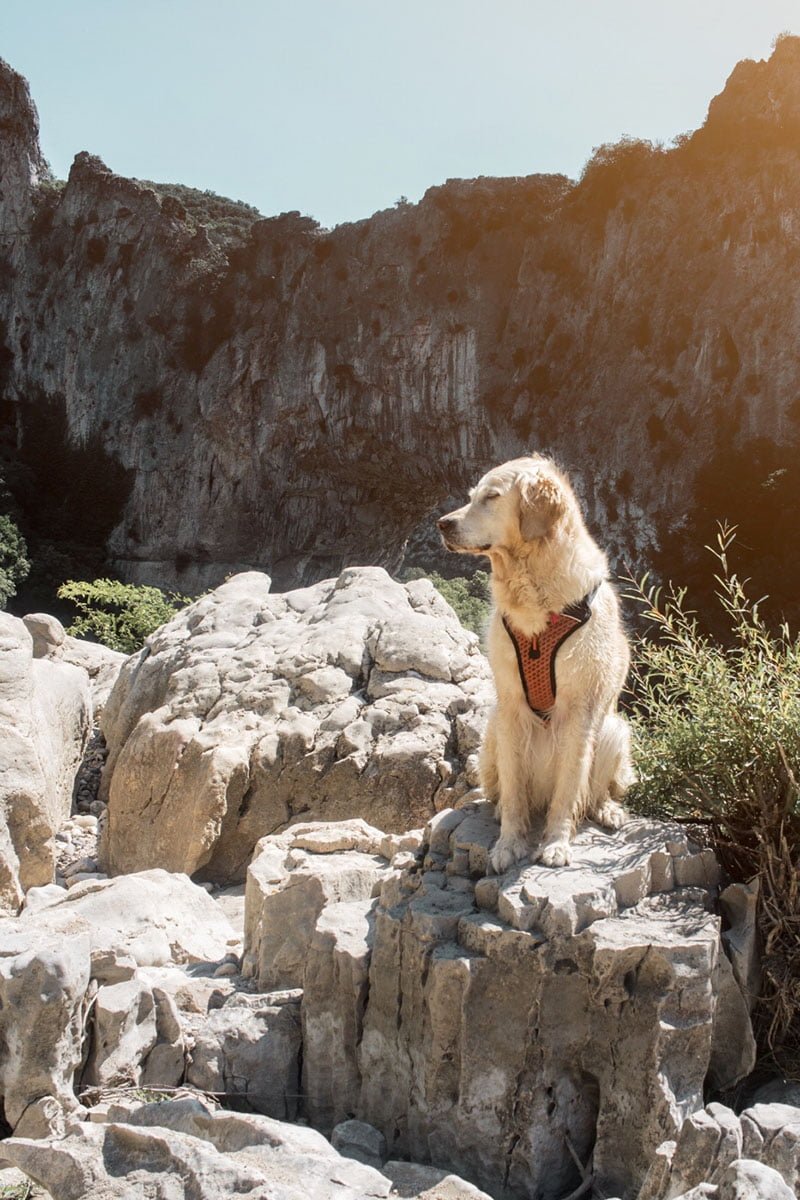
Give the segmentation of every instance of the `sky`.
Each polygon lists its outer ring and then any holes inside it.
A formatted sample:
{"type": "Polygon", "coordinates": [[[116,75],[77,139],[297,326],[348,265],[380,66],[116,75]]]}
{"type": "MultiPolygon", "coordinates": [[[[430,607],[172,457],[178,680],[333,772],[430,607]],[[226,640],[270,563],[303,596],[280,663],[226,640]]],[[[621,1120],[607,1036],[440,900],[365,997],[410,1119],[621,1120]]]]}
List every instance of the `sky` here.
{"type": "Polygon", "coordinates": [[[595,146],[627,135],[665,141],[702,123],[709,103],[740,58],[766,58],[778,32],[800,32],[800,0],[279,0],[0,0],[0,55],[27,78],[40,115],[42,147],[57,176],[65,177],[75,153],[89,149],[120,174],[202,188],[248,202],[267,215],[297,209],[328,226],[368,216],[404,196],[413,201],[446,178],[560,172],[576,178],[595,146]]]}

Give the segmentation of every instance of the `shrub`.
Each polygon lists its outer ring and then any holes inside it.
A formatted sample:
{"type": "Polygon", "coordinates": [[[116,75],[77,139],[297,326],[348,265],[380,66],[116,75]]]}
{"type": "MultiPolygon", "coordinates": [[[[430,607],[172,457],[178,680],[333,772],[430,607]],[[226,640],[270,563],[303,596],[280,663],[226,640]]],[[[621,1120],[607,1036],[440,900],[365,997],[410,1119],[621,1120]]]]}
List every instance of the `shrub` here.
{"type": "Polygon", "coordinates": [[[14,521],[7,514],[0,514],[0,610],[5,609],[8,600],[16,594],[18,584],[27,577],[30,570],[30,562],[27,556],[27,548],[25,540],[14,521]]]}
{"type": "Polygon", "coordinates": [[[629,799],[642,811],[676,818],[697,828],[716,851],[726,871],[736,880],[759,879],[759,924],[764,947],[762,992],[753,1015],[760,1050],[785,1070],[800,1066],[800,1032],[795,1019],[800,1012],[800,881],[797,876],[800,835],[800,640],[783,624],[777,631],[769,628],[743,582],[730,569],[728,555],[736,529],[721,524],[714,553],[718,566],[714,577],[726,632],[720,641],[702,632],[695,614],[686,609],[686,589],[649,587],[646,578],[632,590],[656,636],[638,639],[632,675],[636,700],[632,712],[639,782],[629,799]]]}
{"type": "Polygon", "coordinates": [[[190,598],[173,593],[166,594],[156,587],[128,584],[106,578],[91,581],[67,581],[58,590],[58,597],[72,601],[78,611],[78,616],[67,631],[74,636],[90,636],[112,649],[131,654],[139,649],[147,636],[172,618],[181,607],[190,602],[190,598]]]}

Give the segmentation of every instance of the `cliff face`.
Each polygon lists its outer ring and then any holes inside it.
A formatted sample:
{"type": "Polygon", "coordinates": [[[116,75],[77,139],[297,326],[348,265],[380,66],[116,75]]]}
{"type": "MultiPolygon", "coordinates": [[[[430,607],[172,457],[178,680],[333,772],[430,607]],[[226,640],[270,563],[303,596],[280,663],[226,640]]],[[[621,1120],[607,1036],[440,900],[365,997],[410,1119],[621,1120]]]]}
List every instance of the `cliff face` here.
{"type": "Polygon", "coordinates": [[[455,181],[429,191],[422,200],[328,232],[295,213],[253,223],[248,240],[215,246],[175,198],[114,175],[98,159],[79,153],[63,191],[44,182],[36,119],[24,82],[4,64],[0,73],[0,388],[7,473],[32,534],[105,548],[114,569],[130,579],[195,591],[248,564],[272,572],[277,588],[311,582],[354,562],[396,566],[405,540],[435,506],[461,490],[492,463],[528,447],[552,451],[571,470],[595,531],[618,565],[689,578],[718,517],[740,522],[745,569],[786,608],[800,583],[800,536],[795,530],[800,367],[800,40],[784,39],[767,63],[739,63],[700,130],[667,152],[633,142],[601,150],[576,186],[560,176],[455,181]]]}

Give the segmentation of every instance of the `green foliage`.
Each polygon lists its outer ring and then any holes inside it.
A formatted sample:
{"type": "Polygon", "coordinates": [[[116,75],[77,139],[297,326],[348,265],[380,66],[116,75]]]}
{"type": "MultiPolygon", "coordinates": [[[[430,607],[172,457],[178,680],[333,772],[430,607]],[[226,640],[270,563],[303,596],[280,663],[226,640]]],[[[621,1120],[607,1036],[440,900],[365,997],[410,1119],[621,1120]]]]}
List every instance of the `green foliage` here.
{"type": "Polygon", "coordinates": [[[67,632],[75,636],[88,636],[113,649],[130,655],[139,649],[147,636],[172,618],[179,609],[190,602],[190,598],[173,593],[166,594],[156,587],[128,584],[106,578],[91,581],[67,581],[58,590],[59,598],[72,601],[79,614],[67,632]]]}
{"type": "Polygon", "coordinates": [[[644,578],[631,592],[656,636],[637,640],[632,680],[637,702],[631,714],[640,782],[627,798],[640,811],[685,820],[704,834],[733,878],[746,881],[758,876],[760,888],[760,927],[765,948],[763,993],[756,1011],[756,1029],[763,1053],[770,1053],[784,1067],[800,1063],[800,958],[796,951],[800,930],[800,883],[795,865],[800,849],[800,644],[785,624],[776,631],[768,628],[757,601],[749,599],[744,582],[731,570],[727,554],[735,538],[735,528],[722,525],[715,548],[708,547],[718,563],[714,579],[726,629],[722,641],[701,632],[696,615],[687,609],[685,589],[651,587],[644,578]]]}
{"type": "Polygon", "coordinates": [[[243,202],[220,196],[209,190],[204,191],[179,184],[165,184],[145,180],[141,182],[161,195],[170,196],[181,203],[192,223],[206,227],[211,242],[224,248],[233,244],[241,244],[245,241],[254,222],[261,219],[261,214],[256,208],[243,202]]]}
{"type": "Polygon", "coordinates": [[[448,579],[435,572],[426,572],[419,568],[411,568],[405,574],[405,579],[429,578],[434,586],[452,607],[464,626],[479,636],[483,634],[490,612],[491,603],[490,578],[487,572],[477,570],[472,577],[457,577],[448,579]]]}
{"type": "Polygon", "coordinates": [[[26,542],[14,521],[7,514],[0,514],[0,610],[5,608],[8,600],[16,594],[18,584],[27,577],[30,570],[30,562],[27,556],[26,542]]]}
{"type": "Polygon", "coordinates": [[[0,1186],[0,1200],[29,1200],[32,1196],[32,1189],[33,1185],[31,1180],[27,1179],[18,1183],[0,1186]]]}

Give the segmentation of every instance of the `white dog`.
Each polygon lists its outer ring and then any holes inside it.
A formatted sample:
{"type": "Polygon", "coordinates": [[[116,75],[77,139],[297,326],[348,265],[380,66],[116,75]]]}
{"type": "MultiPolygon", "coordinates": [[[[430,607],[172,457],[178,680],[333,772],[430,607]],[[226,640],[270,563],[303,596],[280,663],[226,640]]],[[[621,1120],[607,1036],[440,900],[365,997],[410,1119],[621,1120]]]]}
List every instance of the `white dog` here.
{"type": "Polygon", "coordinates": [[[486,474],[470,494],[469,504],[441,518],[439,527],[448,550],[484,555],[491,560],[494,607],[487,635],[488,653],[496,684],[497,704],[491,715],[481,749],[480,778],[487,798],[500,806],[501,834],[491,853],[491,864],[498,874],[529,853],[530,815],[546,811],[544,838],[537,857],[549,867],[570,863],[570,838],[578,821],[586,815],[608,828],[620,828],[626,817],[618,801],[633,781],[628,725],[615,709],[629,667],[629,650],[605,556],[586,529],[576,497],[567,479],[549,459],[536,455],[510,461],[486,474]]]}

